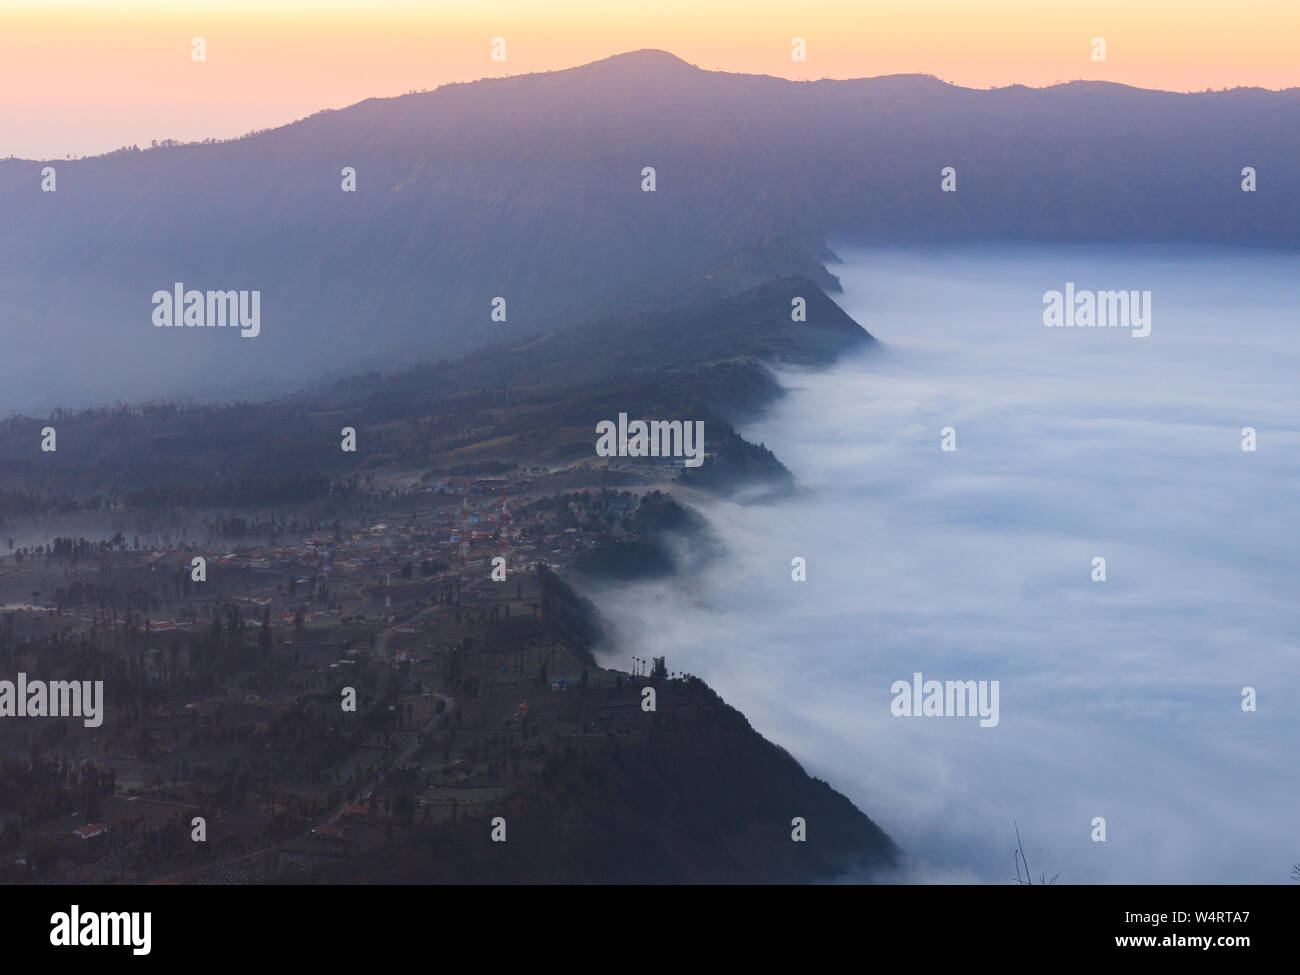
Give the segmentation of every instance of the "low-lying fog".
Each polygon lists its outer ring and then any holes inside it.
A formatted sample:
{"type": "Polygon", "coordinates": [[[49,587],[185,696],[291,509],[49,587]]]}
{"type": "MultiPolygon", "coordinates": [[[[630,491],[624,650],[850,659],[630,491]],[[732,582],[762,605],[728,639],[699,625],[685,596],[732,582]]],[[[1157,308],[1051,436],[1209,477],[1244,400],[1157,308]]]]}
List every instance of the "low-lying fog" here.
{"type": "Polygon", "coordinates": [[[771,447],[800,482],[797,498],[751,505],[692,497],[730,549],[730,558],[695,577],[620,587],[595,594],[622,641],[608,663],[626,667],[630,656],[667,655],[669,667],[703,676],[756,726],[879,822],[917,860],[903,879],[1008,882],[1013,876],[1016,820],[1034,876],[1060,874],[1060,882],[1285,882],[1300,857],[1300,628],[1297,623],[1300,438],[1300,256],[1210,249],[977,248],[915,251],[841,249],[842,306],[883,342],[885,348],[822,373],[780,372],[790,394],[744,434],[771,447]],[[1129,328],[1045,328],[1043,293],[1076,289],[1151,291],[1150,334],[1138,339],[1129,328]],[[895,717],[891,684],[919,672],[928,680],[999,681],[999,721],[989,728],[973,717],[895,717]],[[807,559],[807,582],[791,581],[791,559],[807,559]],[[1257,430],[1257,451],[1242,451],[1244,426],[1257,430]],[[955,428],[956,451],[940,450],[944,427],[955,428]],[[1106,559],[1106,581],[1093,582],[1095,557],[1106,559]],[[1257,711],[1241,707],[1246,687],[1255,688],[1257,711]],[[1096,817],[1105,818],[1106,842],[1093,841],[1096,817]]]}

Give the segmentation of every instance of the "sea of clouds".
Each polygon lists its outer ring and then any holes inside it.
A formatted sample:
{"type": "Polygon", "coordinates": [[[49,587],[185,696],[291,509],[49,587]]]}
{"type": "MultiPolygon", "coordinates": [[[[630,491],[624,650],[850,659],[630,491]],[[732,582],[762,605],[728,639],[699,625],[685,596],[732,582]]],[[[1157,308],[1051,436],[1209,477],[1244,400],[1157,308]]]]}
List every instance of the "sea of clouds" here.
{"type": "Polygon", "coordinates": [[[898,251],[841,247],[842,306],[884,344],[825,372],[780,371],[790,395],[741,432],[773,449],[800,482],[793,498],[756,503],[691,496],[730,550],[726,560],[668,581],[617,586],[592,593],[618,633],[616,667],[635,656],[666,655],[670,668],[704,677],[760,731],[851,798],[907,851],[913,862],[897,880],[1007,882],[1013,878],[1016,822],[1035,878],[1059,874],[1061,883],[1285,883],[1300,854],[1300,564],[1296,528],[1300,520],[1300,255],[1198,248],[979,247],[898,251]],[[1136,339],[1124,328],[1044,328],[1042,294],[1069,281],[1080,289],[1152,291],[1152,334],[1136,339]],[[891,685],[919,671],[928,679],[1000,681],[1000,720],[995,728],[961,717],[900,718],[891,714],[891,685]],[[807,559],[807,582],[791,581],[791,558],[807,559]],[[942,428],[955,427],[957,450],[940,451],[942,428]],[[1256,688],[1258,711],[1242,711],[1242,688],[1256,688]],[[1257,429],[1258,451],[1240,449],[1245,426],[1257,429]],[[1092,581],[1092,559],[1107,559],[1107,582],[1092,581]],[[1107,840],[1093,842],[1093,818],[1105,817],[1107,840]]]}

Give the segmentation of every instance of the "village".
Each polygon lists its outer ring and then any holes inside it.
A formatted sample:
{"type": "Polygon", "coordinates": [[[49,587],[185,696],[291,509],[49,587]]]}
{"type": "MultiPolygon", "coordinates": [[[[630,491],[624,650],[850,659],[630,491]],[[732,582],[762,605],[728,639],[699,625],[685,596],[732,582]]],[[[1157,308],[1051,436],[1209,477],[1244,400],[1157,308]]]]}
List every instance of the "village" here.
{"type": "Polygon", "coordinates": [[[0,797],[0,871],[13,881],[252,882],[319,869],[341,856],[391,841],[395,828],[462,824],[501,808],[541,771],[559,743],[588,735],[633,734],[645,721],[633,683],[670,676],[662,662],[603,671],[592,654],[600,638],[577,597],[553,571],[603,543],[631,537],[630,520],[656,473],[621,470],[613,463],[596,471],[519,471],[508,476],[380,478],[354,512],[208,512],[148,542],[118,530],[110,543],[59,538],[0,557],[1,681],[19,674],[104,680],[103,728],[75,728],[55,717],[7,723],[2,747],[6,790],[0,797]],[[631,483],[632,489],[587,489],[593,480],[631,483]],[[355,711],[339,704],[351,690],[355,711]]]}

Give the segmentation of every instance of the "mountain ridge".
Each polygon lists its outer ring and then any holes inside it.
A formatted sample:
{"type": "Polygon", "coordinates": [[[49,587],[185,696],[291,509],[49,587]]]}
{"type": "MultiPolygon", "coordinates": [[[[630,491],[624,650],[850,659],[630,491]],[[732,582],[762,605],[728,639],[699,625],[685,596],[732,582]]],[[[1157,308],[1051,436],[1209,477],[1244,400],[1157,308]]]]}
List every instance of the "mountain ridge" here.
{"type": "Polygon", "coordinates": [[[810,272],[794,250],[821,256],[827,239],[904,246],[988,241],[1085,242],[1180,240],[1293,248],[1300,245],[1300,196],[1288,174],[1300,152],[1300,101],[1288,92],[1162,93],[1089,82],[1040,89],[966,90],[922,75],[808,82],[707,71],[667,54],[647,50],[555,72],[481,80],[383,100],[369,100],[235,140],[55,162],[57,192],[42,193],[40,163],[0,160],[0,296],[12,319],[0,410],[103,401],[128,388],[142,395],[183,395],[199,390],[260,397],[316,378],[457,354],[493,341],[503,326],[490,318],[492,299],[508,301],[506,330],[540,328],[610,302],[649,281],[695,272],[770,237],[792,242],[790,261],[769,267],[773,275],[810,272]],[[189,289],[261,289],[265,322],[258,339],[154,330],[149,296],[180,281],[189,289]],[[1249,164],[1261,174],[1258,193],[1241,193],[1240,170],[1249,164]],[[958,192],[941,192],[941,170],[955,168],[958,192]],[[341,190],[344,167],[356,172],[356,192],[341,190]],[[646,166],[655,168],[655,193],[641,190],[646,166]]]}

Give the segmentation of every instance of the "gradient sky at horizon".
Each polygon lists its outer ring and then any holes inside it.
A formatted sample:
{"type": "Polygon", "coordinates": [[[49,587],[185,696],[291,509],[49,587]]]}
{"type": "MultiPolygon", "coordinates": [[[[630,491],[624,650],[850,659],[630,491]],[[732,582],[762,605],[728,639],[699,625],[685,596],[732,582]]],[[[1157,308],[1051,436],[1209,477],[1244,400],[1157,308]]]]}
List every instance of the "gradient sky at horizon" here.
{"type": "Polygon", "coordinates": [[[319,111],[457,81],[565,68],[640,48],[661,48],[703,68],[804,79],[865,77],[915,71],[974,88],[1093,79],[1182,92],[1251,85],[1276,89],[1300,86],[1300,4],[1292,0],[1241,0],[1231,5],[1203,0],[1053,0],[800,0],[660,0],[652,5],[613,5],[592,0],[414,2],[410,0],[43,0],[0,0],[0,157],[50,158],[97,153],[152,140],[222,138],[283,124],[319,111]],[[806,38],[807,62],[791,61],[791,38],[806,38]],[[507,62],[490,60],[491,39],[506,38],[507,62]],[[207,61],[191,60],[191,37],[206,40],[207,61]],[[1093,37],[1106,38],[1107,61],[1091,60],[1093,37]]]}

